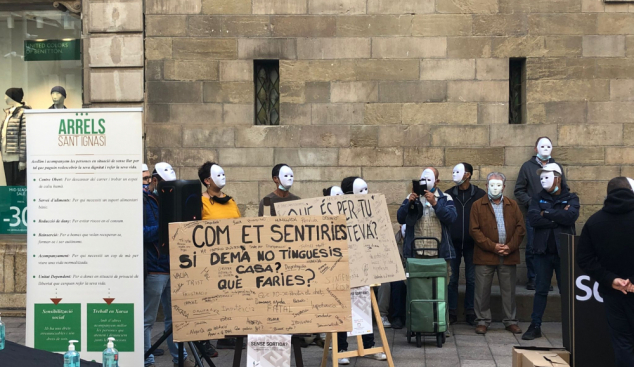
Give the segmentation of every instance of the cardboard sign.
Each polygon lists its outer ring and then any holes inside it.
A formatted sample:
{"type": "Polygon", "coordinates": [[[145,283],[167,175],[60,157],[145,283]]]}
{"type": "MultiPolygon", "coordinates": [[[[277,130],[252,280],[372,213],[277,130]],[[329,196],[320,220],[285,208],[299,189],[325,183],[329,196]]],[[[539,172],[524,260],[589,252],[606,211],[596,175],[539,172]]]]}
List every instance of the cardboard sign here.
{"type": "Polygon", "coordinates": [[[363,287],[353,288],[350,291],[352,311],[352,323],[353,327],[352,331],[348,332],[346,336],[353,336],[369,334],[373,334],[372,315],[371,294],[370,296],[371,289],[368,285],[363,287]]]}
{"type": "Polygon", "coordinates": [[[291,367],[291,335],[248,335],[247,360],[247,366],[262,367],[291,367]]]}
{"type": "Polygon", "coordinates": [[[343,216],[311,216],[307,217],[269,217],[171,223],[169,227],[173,330],[174,340],[180,342],[222,338],[233,335],[264,334],[289,334],[345,331],[352,330],[346,221],[343,216]]]}
{"type": "Polygon", "coordinates": [[[354,288],[374,284],[404,280],[405,276],[392,227],[385,197],[379,194],[370,194],[366,195],[349,195],[324,197],[280,203],[275,204],[276,211],[279,216],[317,215],[345,215],[347,222],[348,246],[350,253],[350,286],[354,288]]]}

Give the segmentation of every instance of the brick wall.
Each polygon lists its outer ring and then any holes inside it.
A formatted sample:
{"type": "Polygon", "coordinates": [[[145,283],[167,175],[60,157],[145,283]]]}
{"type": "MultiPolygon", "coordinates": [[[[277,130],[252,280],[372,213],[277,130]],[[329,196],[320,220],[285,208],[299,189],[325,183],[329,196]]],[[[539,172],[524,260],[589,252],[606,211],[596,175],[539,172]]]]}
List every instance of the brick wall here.
{"type": "Polygon", "coordinates": [[[451,168],[461,160],[475,165],[474,182],[483,187],[487,172],[498,169],[509,177],[505,193],[511,197],[519,166],[530,157],[536,137],[548,135],[555,144],[554,157],[563,164],[572,189],[580,194],[582,206],[579,226],[601,206],[608,179],[620,175],[634,176],[634,6],[628,3],[606,4],[597,0],[145,0],[145,51],[147,159],[150,164],[163,160],[172,163],[182,179],[197,179],[197,167],[205,160],[215,160],[224,167],[229,181],[225,191],[236,198],[244,215],[256,215],[259,199],[273,190],[269,169],[280,161],[293,166],[297,180],[292,190],[301,197],[315,197],[325,188],[352,174],[366,178],[371,191],[385,193],[393,215],[424,166],[438,166],[443,188],[451,186],[451,168]],[[254,110],[253,59],[280,59],[281,127],[253,126],[254,110]],[[508,58],[527,57],[527,125],[508,125],[508,58]]]}

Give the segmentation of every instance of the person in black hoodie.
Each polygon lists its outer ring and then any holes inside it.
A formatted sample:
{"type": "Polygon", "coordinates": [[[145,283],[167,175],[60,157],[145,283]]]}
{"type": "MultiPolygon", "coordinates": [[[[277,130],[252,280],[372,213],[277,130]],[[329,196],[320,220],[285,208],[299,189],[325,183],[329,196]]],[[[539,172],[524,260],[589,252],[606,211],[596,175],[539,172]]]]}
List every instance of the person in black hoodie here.
{"type": "Polygon", "coordinates": [[[616,367],[629,367],[634,366],[634,292],[634,285],[634,225],[634,194],[633,189],[626,177],[616,177],[608,183],[607,191],[608,195],[601,210],[591,216],[583,227],[577,252],[577,260],[579,265],[588,275],[599,283],[599,292],[603,298],[608,326],[610,331],[616,362],[616,367]]]}
{"type": "Polygon", "coordinates": [[[475,266],[473,262],[474,242],[469,233],[469,221],[472,203],[486,195],[485,191],[470,183],[474,168],[468,163],[463,162],[456,165],[453,170],[453,180],[456,185],[444,192],[453,198],[457,213],[457,219],[450,227],[452,241],[457,256],[450,261],[452,272],[448,288],[448,303],[450,324],[457,322],[458,288],[461,259],[464,256],[465,268],[466,290],[464,304],[467,324],[475,325],[476,316],[474,310],[475,278],[475,266]]]}
{"type": "Polygon", "coordinates": [[[563,176],[560,166],[554,162],[546,165],[537,171],[543,189],[532,198],[528,213],[528,218],[534,230],[533,252],[536,277],[536,287],[531,318],[531,324],[521,339],[530,340],[541,337],[541,327],[542,319],[547,303],[547,299],[553,273],[554,271],[561,294],[560,267],[560,251],[559,234],[575,234],[575,222],[579,215],[579,198],[575,193],[571,193],[568,187],[563,182],[563,176]]]}
{"type": "MultiPolygon", "coordinates": [[[[533,197],[542,190],[539,174],[535,174],[537,169],[542,168],[548,164],[555,163],[555,161],[551,156],[553,145],[551,139],[545,136],[537,139],[534,149],[536,155],[523,164],[518,175],[514,190],[514,194],[518,204],[528,210],[532,196],[533,197]]],[[[535,272],[533,262],[533,230],[527,215],[526,220],[527,241],[525,253],[528,281],[526,287],[529,290],[535,290],[535,272]]],[[[566,181],[565,176],[562,171],[561,177],[562,181],[562,186],[566,186],[566,181]]]]}

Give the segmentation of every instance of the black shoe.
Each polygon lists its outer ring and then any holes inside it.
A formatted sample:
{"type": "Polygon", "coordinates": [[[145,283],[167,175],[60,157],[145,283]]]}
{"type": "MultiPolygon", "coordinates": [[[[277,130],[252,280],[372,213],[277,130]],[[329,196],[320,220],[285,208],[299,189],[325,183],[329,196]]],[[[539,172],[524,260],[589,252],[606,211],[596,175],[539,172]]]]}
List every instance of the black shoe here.
{"type": "Polygon", "coordinates": [[[391,324],[393,329],[402,329],[404,326],[403,322],[399,319],[394,319],[394,320],[391,324]]]}
{"type": "Polygon", "coordinates": [[[205,341],[203,342],[202,343],[202,348],[204,353],[211,358],[214,358],[218,356],[218,352],[217,351],[211,343],[210,341],[205,341]]]}
{"type": "Polygon", "coordinates": [[[535,285],[533,280],[529,280],[526,285],[526,289],[529,290],[535,290],[535,285]]]}
{"type": "Polygon", "coordinates": [[[466,317],[466,321],[469,325],[474,326],[476,325],[476,315],[474,314],[467,314],[466,317]]]}
{"type": "MultiPolygon", "coordinates": [[[[236,339],[234,338],[229,338],[225,339],[219,339],[216,345],[216,349],[235,349],[236,347],[236,339]]],[[[242,349],[246,349],[246,343],[245,345],[243,342],[242,349]]]]}
{"type": "Polygon", "coordinates": [[[452,325],[457,322],[458,318],[457,319],[457,315],[453,314],[450,313],[449,316],[449,324],[452,325]]]}
{"type": "Polygon", "coordinates": [[[533,340],[537,338],[541,338],[542,337],[541,328],[532,324],[531,324],[526,332],[523,334],[522,339],[525,340],[533,340]]]}
{"type": "Polygon", "coordinates": [[[162,349],[157,349],[152,353],[155,357],[159,356],[163,356],[164,354],[164,350],[162,349]]]}

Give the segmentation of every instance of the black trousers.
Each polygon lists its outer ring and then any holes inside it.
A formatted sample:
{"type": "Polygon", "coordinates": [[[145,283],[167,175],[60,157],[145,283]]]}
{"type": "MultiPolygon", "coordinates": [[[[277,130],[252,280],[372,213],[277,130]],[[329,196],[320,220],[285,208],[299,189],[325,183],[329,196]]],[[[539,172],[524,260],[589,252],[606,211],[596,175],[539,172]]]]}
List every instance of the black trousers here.
{"type": "Polygon", "coordinates": [[[603,295],[606,316],[611,336],[616,362],[616,367],[630,367],[634,366],[634,294],[628,293],[627,295],[610,293],[603,295]]]}
{"type": "Polygon", "coordinates": [[[6,179],[7,183],[7,186],[26,186],[26,170],[20,171],[19,168],[19,162],[3,162],[6,179]]]}

